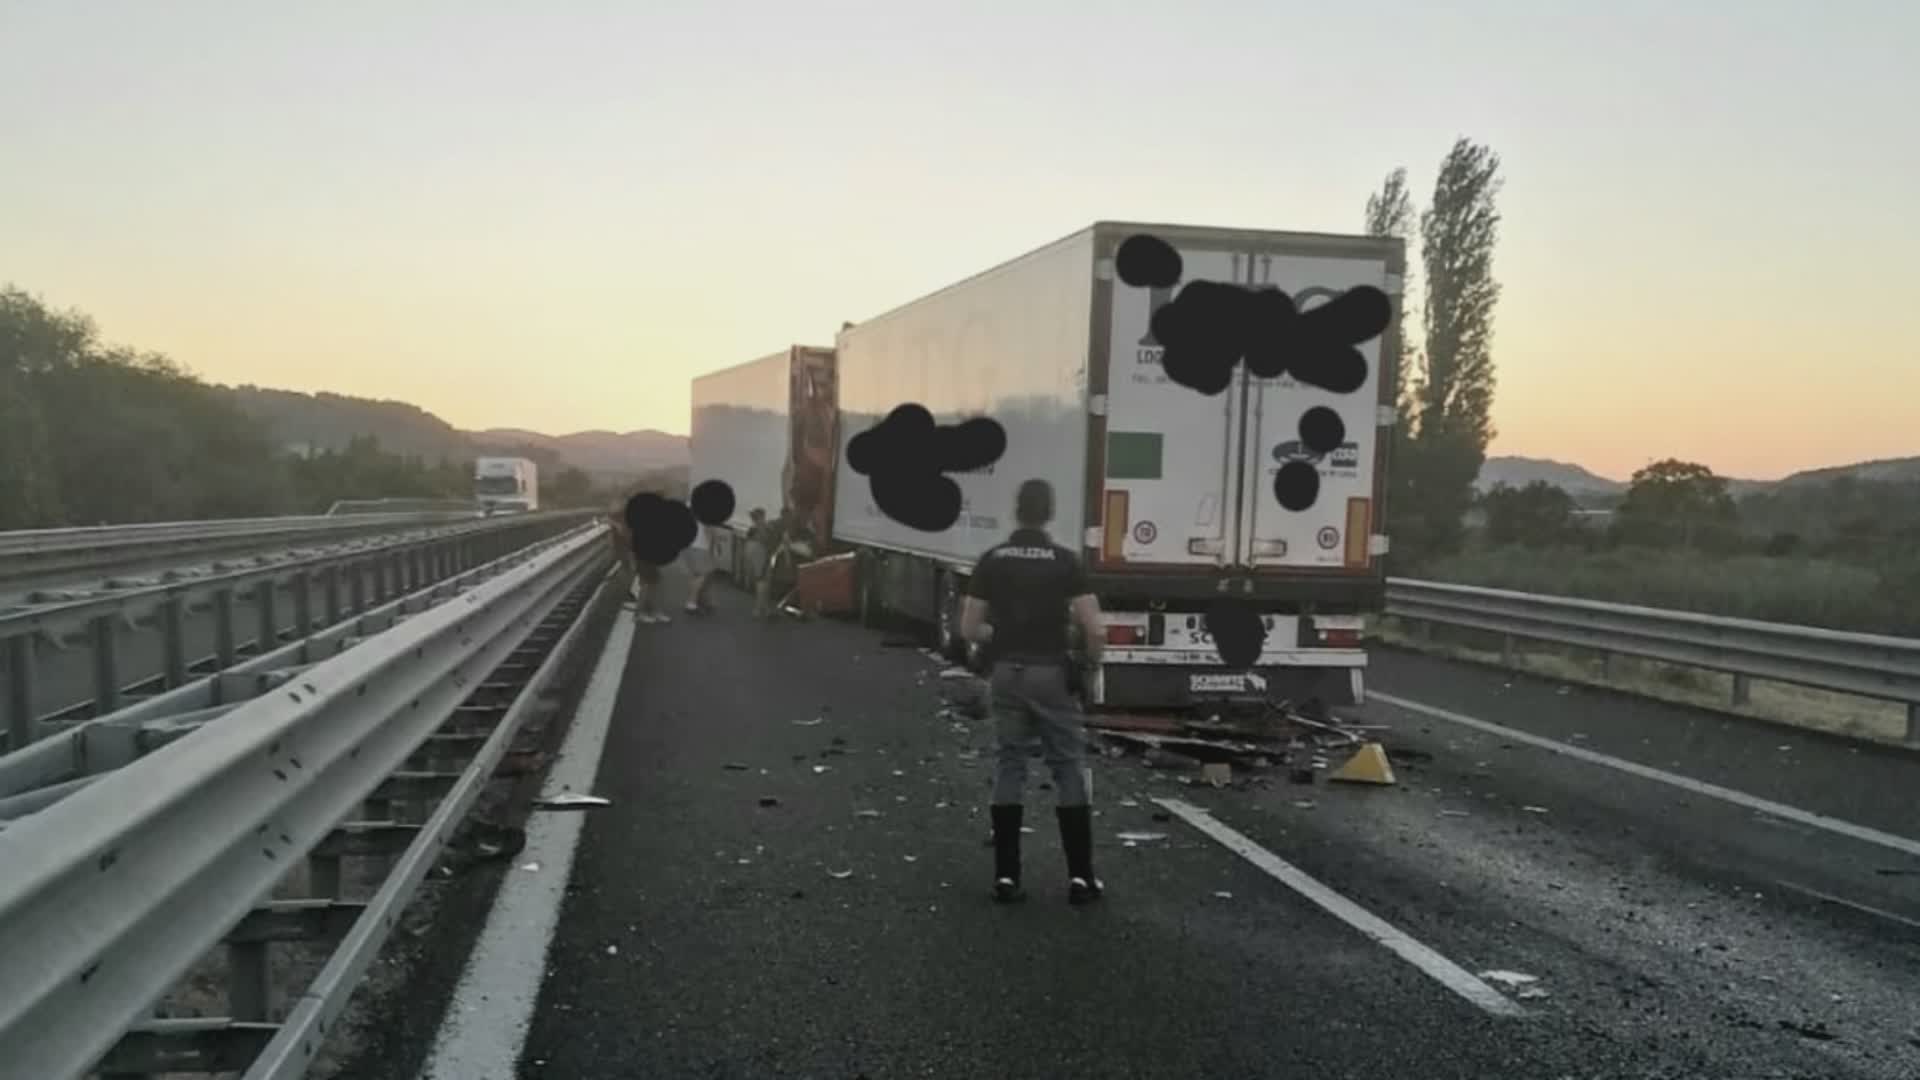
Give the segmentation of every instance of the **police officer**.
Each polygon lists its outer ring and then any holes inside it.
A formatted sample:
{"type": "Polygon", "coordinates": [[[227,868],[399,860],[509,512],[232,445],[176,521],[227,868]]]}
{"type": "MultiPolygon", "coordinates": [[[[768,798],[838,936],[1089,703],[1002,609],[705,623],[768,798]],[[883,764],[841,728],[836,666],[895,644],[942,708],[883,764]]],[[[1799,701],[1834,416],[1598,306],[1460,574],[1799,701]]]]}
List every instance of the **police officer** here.
{"type": "Polygon", "coordinates": [[[1045,529],[1053,516],[1053,490],[1047,482],[1035,478],[1022,483],[1015,500],[1016,531],[982,556],[968,585],[960,629],[965,639],[981,643],[991,665],[990,690],[998,746],[995,781],[990,809],[995,850],[995,899],[1003,903],[1022,900],[1020,845],[1028,746],[1037,737],[1053,777],[1058,803],[1056,811],[1069,874],[1069,901],[1077,905],[1099,899],[1104,888],[1093,871],[1089,778],[1085,764],[1084,714],[1070,687],[1073,660],[1069,654],[1068,623],[1070,615],[1083,630],[1087,660],[1097,663],[1104,637],[1099,608],[1077,555],[1052,541],[1045,529]]]}

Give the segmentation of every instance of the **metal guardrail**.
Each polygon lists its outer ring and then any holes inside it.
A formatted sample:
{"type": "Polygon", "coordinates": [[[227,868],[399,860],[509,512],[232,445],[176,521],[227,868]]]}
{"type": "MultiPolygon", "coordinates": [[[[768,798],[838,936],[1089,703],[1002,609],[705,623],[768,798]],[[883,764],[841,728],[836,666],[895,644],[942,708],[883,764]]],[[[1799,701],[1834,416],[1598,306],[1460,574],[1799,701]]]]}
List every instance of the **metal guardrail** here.
{"type": "Polygon", "coordinates": [[[580,520],[582,514],[559,514],[463,522],[391,543],[348,547],[308,557],[167,583],[30,606],[0,614],[0,663],[5,663],[0,714],[9,747],[17,750],[45,734],[47,723],[113,712],[133,695],[181,686],[192,676],[232,666],[245,652],[265,652],[290,636],[303,637],[427,581],[443,579],[580,520]],[[45,709],[36,688],[41,666],[51,655],[71,648],[75,637],[83,638],[90,661],[91,701],[45,709]],[[151,668],[130,679],[121,658],[130,645],[126,630],[158,629],[160,648],[151,668]],[[212,612],[211,632],[194,635],[210,642],[210,654],[196,657],[187,632],[191,615],[212,612]],[[249,607],[256,631],[250,642],[244,637],[236,611],[243,604],[249,607]]]}
{"type": "Polygon", "coordinates": [[[1920,639],[1884,636],[1454,584],[1393,578],[1388,580],[1386,613],[1394,618],[1462,627],[1506,635],[1509,660],[1512,638],[1537,640],[1733,674],[1733,703],[1745,704],[1752,678],[1902,703],[1907,709],[1905,741],[1920,746],[1920,639]]]}
{"type": "Polygon", "coordinates": [[[0,532],[0,581],[18,581],[108,571],[139,562],[163,561],[191,554],[208,555],[300,539],[335,536],[473,517],[471,512],[417,509],[405,512],[231,519],[0,532]]]}
{"type": "Polygon", "coordinates": [[[296,677],[301,670],[338,654],[566,539],[562,537],[538,540],[484,564],[422,586],[416,581],[414,591],[370,610],[354,612],[328,628],[99,717],[74,725],[0,758],[0,829],[10,820],[38,811],[138,758],[152,752],[296,677]]]}
{"type": "Polygon", "coordinates": [[[470,515],[480,512],[481,505],[473,499],[433,498],[386,498],[370,499],[338,500],[325,512],[328,517],[384,513],[440,513],[470,515]]]}
{"type": "Polygon", "coordinates": [[[600,525],[590,525],[466,592],[315,666],[180,739],[0,832],[0,1074],[38,1080],[63,1080],[86,1072],[243,1071],[247,1080],[289,1080],[304,1074],[384,940],[513,740],[579,630],[578,599],[604,583],[610,554],[600,525]],[[279,1025],[267,1021],[267,943],[304,937],[336,942],[328,959],[279,1025]],[[229,1017],[154,1021],[150,1010],[204,955],[226,948],[229,1017]],[[340,901],[340,858],[382,852],[398,856],[382,884],[365,904],[340,901]],[[423,799],[434,808],[419,825],[388,820],[396,802],[423,799]],[[303,871],[312,900],[261,902],[303,871]],[[445,769],[447,756],[469,753],[463,768],[445,769]],[[364,806],[371,820],[349,820],[364,806]]]}

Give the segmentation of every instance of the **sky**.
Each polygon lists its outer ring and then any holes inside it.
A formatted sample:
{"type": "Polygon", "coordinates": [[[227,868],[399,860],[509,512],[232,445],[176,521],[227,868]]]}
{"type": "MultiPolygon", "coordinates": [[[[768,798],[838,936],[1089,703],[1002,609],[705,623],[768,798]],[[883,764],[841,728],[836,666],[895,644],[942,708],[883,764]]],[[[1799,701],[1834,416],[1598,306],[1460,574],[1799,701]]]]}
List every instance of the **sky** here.
{"type": "Polygon", "coordinates": [[[1344,5],[1247,0],[1146,5],[1049,2],[531,3],[0,0],[0,280],[95,317],[107,340],[164,352],[211,380],[409,400],[464,428],[687,430],[690,378],[798,343],[830,345],[835,331],[1103,219],[1357,232],[1367,195],[1402,164],[1423,204],[1442,155],[1464,134],[1502,157],[1494,453],[1559,458],[1620,478],[1653,459],[1677,455],[1734,476],[1769,478],[1807,467],[1920,453],[1920,238],[1919,5],[1906,0],[1465,0],[1344,5]]]}

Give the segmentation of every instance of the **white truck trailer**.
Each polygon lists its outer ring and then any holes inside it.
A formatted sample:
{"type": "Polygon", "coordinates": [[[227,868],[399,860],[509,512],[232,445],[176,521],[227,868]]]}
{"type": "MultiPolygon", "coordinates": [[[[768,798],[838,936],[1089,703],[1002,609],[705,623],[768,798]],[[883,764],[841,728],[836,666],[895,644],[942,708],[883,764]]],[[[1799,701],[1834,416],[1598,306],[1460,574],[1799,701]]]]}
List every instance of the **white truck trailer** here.
{"type": "Polygon", "coordinates": [[[958,600],[978,556],[1009,533],[1015,490],[1027,478],[1046,478],[1056,491],[1055,540],[1081,553],[1109,622],[1104,662],[1088,685],[1093,702],[1111,707],[1185,707],[1219,696],[1357,703],[1364,692],[1361,619],[1384,603],[1382,511],[1395,373],[1382,367],[1396,355],[1404,249],[1398,239],[1103,222],[843,331],[837,337],[838,448],[832,517],[832,546],[865,552],[860,578],[867,601],[935,627],[941,647],[957,658],[967,653],[956,637],[958,600]],[[1227,392],[1208,397],[1168,380],[1149,319],[1195,279],[1284,289],[1304,312],[1360,285],[1385,291],[1394,313],[1384,333],[1358,346],[1368,365],[1364,385],[1346,395],[1237,368],[1227,392]],[[866,478],[847,467],[846,444],[904,402],[918,402],[945,425],[984,414],[1005,427],[1008,449],[991,468],[955,476],[964,496],[960,520],[946,532],[926,533],[891,520],[876,507],[866,478]],[[1255,604],[1268,633],[1252,669],[1226,669],[1208,635],[1203,612],[1222,595],[1255,604]],[[1131,287],[1114,270],[1119,245],[1140,233],[1156,237],[1178,250],[1184,270],[1173,286],[1131,287]],[[1334,409],[1344,422],[1345,444],[1324,455],[1302,449],[1298,418],[1313,405],[1334,409]],[[1318,469],[1319,496],[1301,512],[1282,508],[1274,493],[1275,473],[1296,459],[1318,469]]]}
{"type": "Polygon", "coordinates": [[[533,512],[539,507],[539,489],[536,463],[529,459],[516,457],[480,457],[475,460],[475,497],[485,513],[506,512],[533,512]]]}
{"type": "Polygon", "coordinates": [[[804,522],[820,542],[827,538],[832,499],[834,436],[834,351],[824,347],[793,346],[768,356],[696,377],[691,385],[690,485],[711,478],[724,479],[735,493],[734,514],[715,537],[714,563],[740,580],[745,538],[752,510],[761,509],[772,522],[785,512],[804,522]]]}

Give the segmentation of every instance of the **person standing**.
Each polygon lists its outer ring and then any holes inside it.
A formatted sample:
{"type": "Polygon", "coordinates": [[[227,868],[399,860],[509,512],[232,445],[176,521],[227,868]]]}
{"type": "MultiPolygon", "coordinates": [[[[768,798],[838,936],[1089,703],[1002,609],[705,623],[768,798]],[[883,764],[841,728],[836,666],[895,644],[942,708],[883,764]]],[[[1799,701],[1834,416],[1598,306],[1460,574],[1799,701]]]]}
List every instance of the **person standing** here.
{"type": "Polygon", "coordinates": [[[681,557],[690,579],[689,595],[684,609],[689,614],[704,614],[712,611],[707,599],[707,590],[714,568],[713,549],[716,526],[701,524],[695,541],[681,557]]]}
{"type": "Polygon", "coordinates": [[[628,516],[628,507],[632,500],[630,496],[615,505],[609,515],[612,528],[611,538],[620,559],[632,576],[635,605],[635,622],[653,624],[669,622],[669,617],[658,611],[658,596],[660,581],[660,567],[641,558],[628,516]]]}
{"type": "Polygon", "coordinates": [[[1084,713],[1071,688],[1074,661],[1069,650],[1069,617],[1082,629],[1087,661],[1098,662],[1104,640],[1101,613],[1080,561],[1072,551],[1053,542],[1045,529],[1053,517],[1053,490],[1045,480],[1031,479],[1020,485],[1015,501],[1016,531],[982,555],[967,586],[960,627],[964,639],[980,643],[990,666],[989,686],[997,746],[995,779],[990,807],[995,853],[994,899],[1003,903],[1022,900],[1020,843],[1029,744],[1037,737],[1053,777],[1057,798],[1056,814],[1069,874],[1069,902],[1078,905],[1099,899],[1105,889],[1093,869],[1089,774],[1085,762],[1084,713]]]}
{"type": "Polygon", "coordinates": [[[774,551],[773,528],[768,522],[764,508],[757,507],[750,512],[750,525],[746,540],[745,558],[748,586],[754,599],[752,616],[764,619],[769,614],[771,581],[769,576],[771,559],[774,551]]]}

